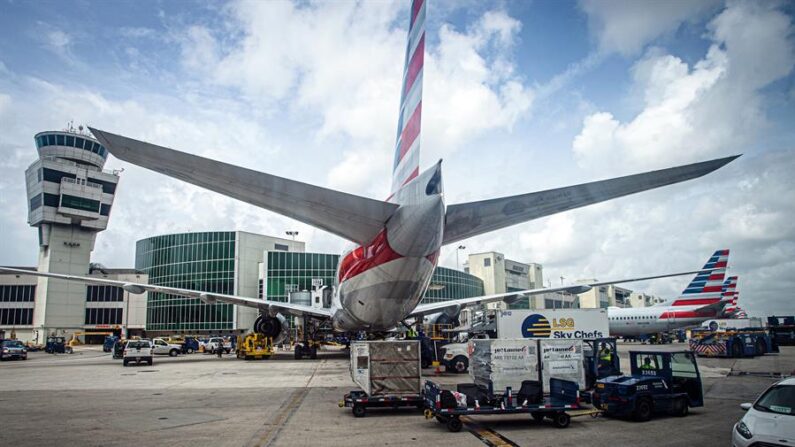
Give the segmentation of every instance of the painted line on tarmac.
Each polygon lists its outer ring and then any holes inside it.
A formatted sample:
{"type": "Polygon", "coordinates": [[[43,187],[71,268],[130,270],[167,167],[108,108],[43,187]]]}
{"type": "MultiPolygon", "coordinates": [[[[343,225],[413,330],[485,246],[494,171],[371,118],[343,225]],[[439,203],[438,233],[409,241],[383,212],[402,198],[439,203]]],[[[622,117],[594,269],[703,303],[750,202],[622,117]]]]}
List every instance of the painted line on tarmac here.
{"type": "Polygon", "coordinates": [[[308,381],[304,388],[297,389],[286,402],[278,411],[273,423],[269,424],[267,430],[258,437],[256,433],[248,445],[252,447],[265,447],[269,446],[276,441],[281,430],[289,421],[292,416],[301,405],[311,389],[307,386],[317,372],[321,364],[327,363],[323,360],[318,362],[308,381]]]}
{"type": "Polygon", "coordinates": [[[464,416],[460,418],[467,430],[479,439],[485,444],[491,447],[518,447],[520,446],[509,439],[494,431],[478,424],[468,417],[464,416]]]}
{"type": "Polygon", "coordinates": [[[310,388],[302,388],[295,391],[277,413],[273,423],[269,423],[266,431],[260,435],[255,434],[253,440],[247,444],[252,447],[266,447],[276,440],[281,430],[286,424],[294,413],[300,406],[308,394],[310,388]]]}

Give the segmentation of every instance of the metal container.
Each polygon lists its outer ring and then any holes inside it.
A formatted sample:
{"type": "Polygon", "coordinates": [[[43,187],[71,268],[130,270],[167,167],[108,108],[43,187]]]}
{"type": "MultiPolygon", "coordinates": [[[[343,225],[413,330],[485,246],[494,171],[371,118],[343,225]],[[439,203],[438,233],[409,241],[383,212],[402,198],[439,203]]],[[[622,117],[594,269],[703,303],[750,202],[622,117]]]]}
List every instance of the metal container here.
{"type": "Polygon", "coordinates": [[[586,389],[583,349],[583,340],[564,340],[556,339],[554,340],[539,340],[539,351],[541,360],[543,385],[544,392],[548,393],[550,390],[550,378],[554,378],[568,380],[577,383],[581,389],[586,389]]]}
{"type": "Polygon", "coordinates": [[[415,395],[421,392],[421,381],[420,348],[419,341],[380,341],[352,342],[351,347],[351,378],[368,396],[391,395],[415,395]]]}
{"type": "Polygon", "coordinates": [[[470,361],[469,370],[471,378],[476,385],[482,386],[494,393],[501,393],[509,386],[515,391],[520,390],[522,380],[538,380],[539,375],[538,366],[538,341],[528,339],[474,339],[469,341],[468,349],[470,353],[470,361]]]}

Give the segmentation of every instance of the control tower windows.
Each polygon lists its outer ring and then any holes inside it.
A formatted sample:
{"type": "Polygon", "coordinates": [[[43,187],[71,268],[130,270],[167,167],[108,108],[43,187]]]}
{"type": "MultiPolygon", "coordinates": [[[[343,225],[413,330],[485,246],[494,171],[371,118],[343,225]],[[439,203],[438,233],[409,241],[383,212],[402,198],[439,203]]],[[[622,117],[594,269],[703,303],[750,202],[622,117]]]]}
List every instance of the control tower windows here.
{"type": "Polygon", "coordinates": [[[99,212],[100,207],[100,203],[99,201],[63,194],[61,201],[61,206],[86,211],[95,212],[99,212]]]}

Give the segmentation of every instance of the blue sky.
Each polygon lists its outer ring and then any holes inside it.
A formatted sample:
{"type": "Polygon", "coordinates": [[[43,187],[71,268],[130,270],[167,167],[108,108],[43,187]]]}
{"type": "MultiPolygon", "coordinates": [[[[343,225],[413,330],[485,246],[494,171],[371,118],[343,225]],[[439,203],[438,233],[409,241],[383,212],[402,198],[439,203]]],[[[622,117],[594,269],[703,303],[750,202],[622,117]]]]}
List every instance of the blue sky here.
{"type": "MultiPolygon", "coordinates": [[[[695,268],[717,248],[732,248],[731,273],[740,275],[741,303],[753,313],[793,312],[790,294],[795,284],[795,183],[792,179],[795,108],[793,3],[706,0],[698,2],[593,1],[461,2],[429,0],[421,165],[444,159],[446,200],[451,203],[533,191],[740,153],[746,155],[722,170],[703,179],[543,219],[464,241],[468,252],[497,250],[518,261],[543,263],[548,278],[609,278],[695,268]]],[[[5,239],[0,264],[29,265],[36,263],[36,232],[27,225],[23,171],[36,157],[32,137],[38,131],[63,128],[70,120],[260,170],[376,198],[387,196],[409,2],[99,2],[0,1],[0,39],[0,222],[5,239]]],[[[106,167],[125,168],[108,230],[99,235],[93,258],[110,266],[132,266],[135,240],[166,232],[237,229],[278,235],[297,228],[311,251],[338,252],[346,242],[285,218],[111,159],[106,167]]],[[[635,285],[636,289],[670,297],[685,287],[683,278],[635,285]]],[[[443,250],[441,264],[455,266],[454,249],[443,250]]]]}

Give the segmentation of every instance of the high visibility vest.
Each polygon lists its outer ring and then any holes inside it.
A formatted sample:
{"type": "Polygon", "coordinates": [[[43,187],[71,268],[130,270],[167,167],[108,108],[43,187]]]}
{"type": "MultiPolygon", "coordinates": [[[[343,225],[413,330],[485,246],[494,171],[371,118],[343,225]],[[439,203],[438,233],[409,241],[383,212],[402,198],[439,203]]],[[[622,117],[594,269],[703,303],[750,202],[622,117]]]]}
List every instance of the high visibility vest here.
{"type": "Polygon", "coordinates": [[[610,351],[608,350],[603,350],[600,354],[599,359],[608,362],[610,362],[612,358],[612,355],[610,351]]]}

